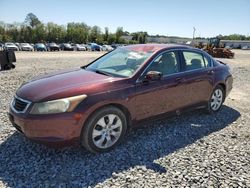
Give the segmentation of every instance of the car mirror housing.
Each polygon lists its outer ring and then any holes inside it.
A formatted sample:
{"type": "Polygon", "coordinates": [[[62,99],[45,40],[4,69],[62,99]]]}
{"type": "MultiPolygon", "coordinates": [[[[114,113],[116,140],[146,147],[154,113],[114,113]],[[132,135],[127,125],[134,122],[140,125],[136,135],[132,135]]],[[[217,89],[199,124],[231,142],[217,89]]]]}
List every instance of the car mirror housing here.
{"type": "Polygon", "coordinates": [[[147,72],[147,74],[145,76],[145,80],[150,81],[160,80],[162,77],[162,73],[157,71],[151,71],[147,72]]]}

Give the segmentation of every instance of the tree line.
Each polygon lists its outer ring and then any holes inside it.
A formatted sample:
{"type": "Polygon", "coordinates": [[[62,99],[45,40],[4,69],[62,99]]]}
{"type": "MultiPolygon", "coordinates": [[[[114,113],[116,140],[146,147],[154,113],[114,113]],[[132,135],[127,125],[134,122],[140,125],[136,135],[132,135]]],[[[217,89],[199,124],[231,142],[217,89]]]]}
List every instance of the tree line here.
{"type": "MultiPolygon", "coordinates": [[[[115,33],[111,33],[108,27],[104,27],[104,33],[99,26],[89,26],[83,22],[79,23],[71,22],[66,25],[59,25],[55,23],[51,22],[45,24],[40,21],[37,16],[32,13],[28,13],[23,23],[18,23],[8,24],[0,21],[0,42],[7,42],[11,41],[16,42],[26,42],[30,43],[45,42],[52,42],[61,43],[65,42],[80,43],[86,43],[93,42],[101,44],[111,44],[115,43],[128,44],[146,43],[149,36],[147,32],[138,32],[130,33],[127,31],[123,31],[123,27],[118,27],[115,33]]],[[[228,36],[218,35],[217,37],[224,40],[250,40],[250,36],[247,36],[238,34],[226,35],[228,36]]],[[[159,37],[160,35],[150,36],[151,37],[159,37]]],[[[160,37],[166,37],[165,35],[160,37]]]]}
{"type": "Polygon", "coordinates": [[[7,42],[11,41],[16,42],[25,42],[29,43],[48,42],[52,42],[61,43],[65,42],[80,43],[86,43],[93,42],[101,44],[126,43],[133,44],[142,43],[146,43],[146,39],[148,35],[147,32],[142,32],[130,33],[126,31],[123,31],[123,27],[118,27],[115,33],[111,33],[108,27],[104,27],[104,33],[99,26],[89,26],[84,23],[77,23],[73,22],[69,23],[65,26],[63,25],[59,25],[53,22],[43,23],[39,20],[37,16],[32,13],[28,13],[23,23],[19,23],[7,24],[3,22],[0,22],[0,42],[7,42]],[[123,36],[131,36],[129,40],[126,40],[123,36]]]}
{"type": "Polygon", "coordinates": [[[230,34],[232,35],[221,36],[223,35],[216,36],[222,40],[250,40],[250,36],[248,36],[237,34],[230,34]]]}

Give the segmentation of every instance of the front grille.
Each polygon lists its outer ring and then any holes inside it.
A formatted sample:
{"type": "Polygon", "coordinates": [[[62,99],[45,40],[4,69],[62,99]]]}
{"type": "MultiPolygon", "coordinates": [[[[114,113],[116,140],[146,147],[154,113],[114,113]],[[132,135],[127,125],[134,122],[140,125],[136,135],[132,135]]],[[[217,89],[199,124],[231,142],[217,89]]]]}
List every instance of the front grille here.
{"type": "Polygon", "coordinates": [[[30,102],[20,98],[19,97],[15,97],[11,105],[12,108],[15,112],[20,113],[25,113],[25,112],[27,109],[30,103],[30,102]]]}
{"type": "Polygon", "coordinates": [[[14,108],[18,111],[23,111],[26,107],[28,104],[28,103],[16,98],[15,97],[14,108]]]}

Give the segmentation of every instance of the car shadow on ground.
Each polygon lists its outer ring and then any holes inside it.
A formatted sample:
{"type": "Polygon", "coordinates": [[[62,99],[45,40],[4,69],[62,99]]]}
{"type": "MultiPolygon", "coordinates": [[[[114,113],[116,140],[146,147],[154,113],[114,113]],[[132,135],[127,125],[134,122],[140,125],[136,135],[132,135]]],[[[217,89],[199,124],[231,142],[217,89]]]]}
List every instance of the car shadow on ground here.
{"type": "Polygon", "coordinates": [[[92,154],[79,147],[66,148],[62,149],[53,149],[37,144],[33,143],[18,133],[13,134],[0,144],[0,180],[9,187],[27,187],[48,187],[52,186],[73,187],[82,187],[93,186],[104,181],[109,178],[114,177],[114,174],[127,170],[136,166],[144,166],[159,173],[167,173],[167,169],[153,161],[166,156],[199,140],[203,137],[226,127],[240,117],[240,113],[234,109],[227,106],[223,106],[220,112],[210,115],[204,113],[200,111],[191,112],[180,116],[152,122],[141,128],[137,128],[130,131],[123,143],[112,151],[102,154],[92,154]]]}

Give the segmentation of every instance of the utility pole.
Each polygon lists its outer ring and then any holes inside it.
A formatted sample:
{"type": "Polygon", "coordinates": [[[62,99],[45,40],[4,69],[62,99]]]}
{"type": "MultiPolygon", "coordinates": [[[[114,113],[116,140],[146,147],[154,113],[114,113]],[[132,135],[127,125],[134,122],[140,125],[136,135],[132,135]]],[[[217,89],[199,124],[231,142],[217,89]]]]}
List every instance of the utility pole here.
{"type": "Polygon", "coordinates": [[[193,42],[192,40],[193,46],[195,45],[194,41],[196,29],[197,28],[193,27],[193,42]]]}

